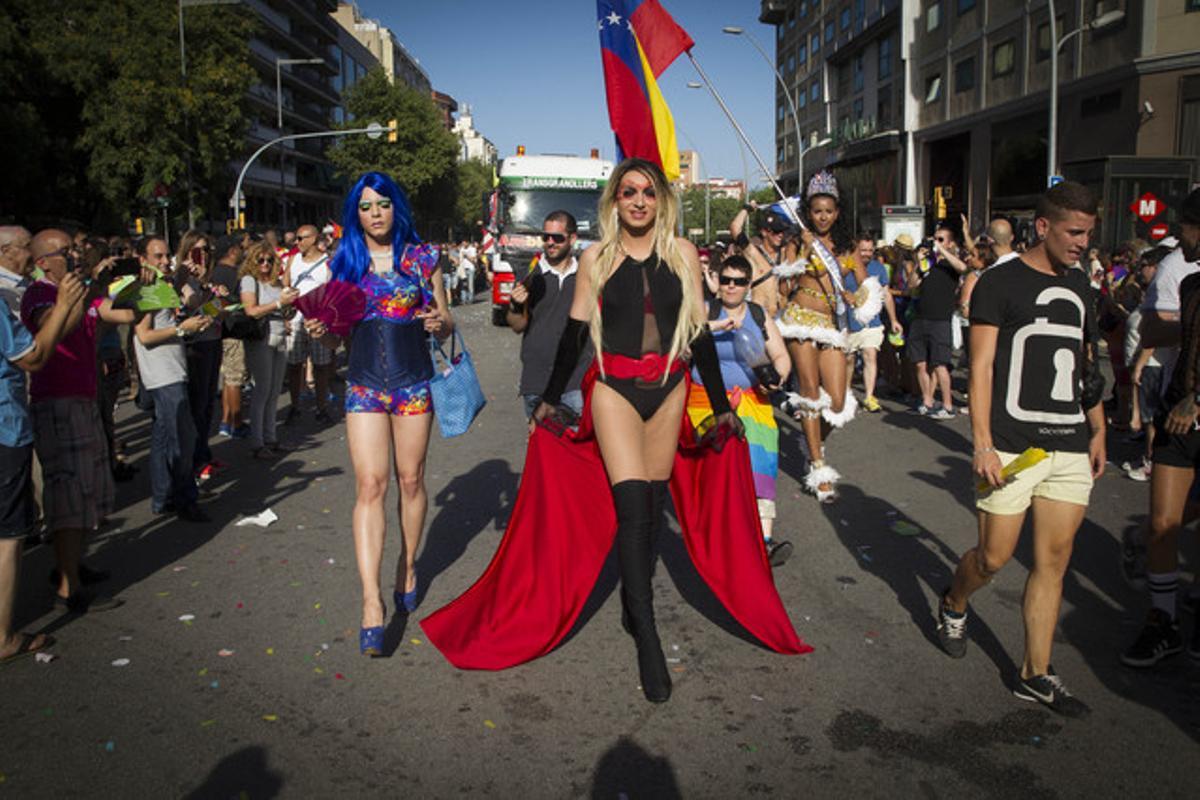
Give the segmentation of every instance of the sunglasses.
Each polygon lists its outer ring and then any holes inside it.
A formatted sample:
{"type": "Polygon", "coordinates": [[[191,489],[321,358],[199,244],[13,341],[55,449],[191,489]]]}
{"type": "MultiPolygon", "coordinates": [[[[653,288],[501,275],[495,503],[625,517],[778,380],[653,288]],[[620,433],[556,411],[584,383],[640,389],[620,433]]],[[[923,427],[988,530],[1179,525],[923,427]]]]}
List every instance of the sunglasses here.
{"type": "Polygon", "coordinates": [[[60,257],[65,259],[69,264],[73,264],[76,259],[73,248],[61,248],[59,249],[45,254],[39,257],[36,261],[41,261],[47,259],[60,257]]]}
{"type": "Polygon", "coordinates": [[[392,201],[386,198],[374,201],[359,201],[358,206],[360,212],[369,212],[373,206],[376,206],[382,210],[390,209],[392,206],[392,201]]]}
{"type": "Polygon", "coordinates": [[[730,285],[740,287],[747,287],[750,283],[750,278],[742,276],[722,275],[719,278],[719,284],[722,286],[726,286],[730,285]]]}
{"type": "Polygon", "coordinates": [[[560,233],[542,232],[541,237],[543,242],[552,242],[559,244],[566,242],[567,238],[567,234],[560,233]]]}
{"type": "Polygon", "coordinates": [[[256,262],[260,265],[273,263],[274,259],[269,256],[259,256],[256,262]]]}

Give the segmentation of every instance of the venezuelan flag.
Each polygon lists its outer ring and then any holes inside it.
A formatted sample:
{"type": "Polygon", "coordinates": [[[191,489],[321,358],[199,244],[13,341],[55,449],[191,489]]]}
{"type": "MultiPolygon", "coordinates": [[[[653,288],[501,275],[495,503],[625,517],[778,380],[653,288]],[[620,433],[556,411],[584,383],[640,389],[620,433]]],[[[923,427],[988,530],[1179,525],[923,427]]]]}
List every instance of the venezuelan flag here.
{"type": "Polygon", "coordinates": [[[673,60],[694,45],[691,38],[669,15],[656,0],[597,0],[597,13],[610,123],[615,134],[618,158],[639,157],[659,164],[670,181],[679,176],[679,158],[672,115],[655,81],[673,60]]]}

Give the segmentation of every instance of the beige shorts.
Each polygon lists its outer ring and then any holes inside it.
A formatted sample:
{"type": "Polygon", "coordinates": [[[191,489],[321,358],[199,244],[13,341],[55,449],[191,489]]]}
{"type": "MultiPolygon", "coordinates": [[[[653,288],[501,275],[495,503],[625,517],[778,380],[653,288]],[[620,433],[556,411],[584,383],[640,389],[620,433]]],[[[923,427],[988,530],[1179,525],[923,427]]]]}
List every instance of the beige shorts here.
{"type": "Polygon", "coordinates": [[[879,350],[882,346],[884,335],[884,330],[882,326],[875,326],[848,333],[848,350],[852,353],[867,349],[879,350]]]}
{"type": "Polygon", "coordinates": [[[224,339],[223,344],[223,354],[221,368],[222,384],[228,386],[242,386],[246,381],[245,349],[243,341],[236,339],[224,339]]]}
{"type": "MultiPolygon", "coordinates": [[[[1006,515],[1021,514],[1030,507],[1033,496],[1084,506],[1088,504],[1093,481],[1088,453],[1050,451],[1047,458],[1019,473],[1003,487],[980,494],[977,489],[976,508],[991,514],[1006,515]]],[[[1020,454],[1010,452],[996,451],[1002,464],[1008,464],[1020,454]]]]}

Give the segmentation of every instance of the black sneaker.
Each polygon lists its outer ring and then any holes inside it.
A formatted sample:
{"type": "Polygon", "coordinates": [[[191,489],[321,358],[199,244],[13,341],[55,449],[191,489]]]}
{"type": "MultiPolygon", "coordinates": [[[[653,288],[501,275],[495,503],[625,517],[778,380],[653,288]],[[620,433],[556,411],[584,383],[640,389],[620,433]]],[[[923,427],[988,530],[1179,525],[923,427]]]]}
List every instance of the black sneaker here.
{"type": "Polygon", "coordinates": [[[939,604],[937,633],[941,648],[951,657],[957,659],[965,656],[967,648],[966,624],[967,618],[967,612],[957,613],[947,607],[944,596],[939,604]]]}
{"type": "Polygon", "coordinates": [[[1145,587],[1146,577],[1146,546],[1143,540],[1140,526],[1132,526],[1125,529],[1122,535],[1122,541],[1120,555],[1120,564],[1122,577],[1129,586],[1142,591],[1145,587]]]}
{"type": "Polygon", "coordinates": [[[767,540],[766,547],[770,566],[777,567],[784,565],[789,559],[794,549],[792,544],[788,541],[776,540],[777,541],[767,540]]]}
{"type": "Polygon", "coordinates": [[[1023,700],[1040,703],[1065,717],[1074,718],[1086,717],[1092,709],[1071,694],[1061,679],[1056,675],[1052,666],[1049,666],[1048,674],[1019,679],[1013,691],[1014,695],[1023,700]]]}
{"type": "Polygon", "coordinates": [[[1183,652],[1183,645],[1177,622],[1170,619],[1166,613],[1159,609],[1153,607],[1147,616],[1147,620],[1136,641],[1122,653],[1120,659],[1127,666],[1142,668],[1154,666],[1163,659],[1183,652]]]}

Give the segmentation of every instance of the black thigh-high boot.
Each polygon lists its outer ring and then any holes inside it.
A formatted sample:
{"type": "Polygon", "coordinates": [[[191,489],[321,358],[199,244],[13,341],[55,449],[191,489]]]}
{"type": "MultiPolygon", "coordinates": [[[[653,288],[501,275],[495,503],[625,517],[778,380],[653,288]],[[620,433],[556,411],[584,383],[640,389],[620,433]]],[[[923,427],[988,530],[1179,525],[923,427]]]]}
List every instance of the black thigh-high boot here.
{"type": "Polygon", "coordinates": [[[622,617],[636,644],[640,677],[645,697],[652,702],[665,702],[671,695],[671,681],[654,620],[651,574],[654,526],[653,517],[654,504],[650,481],[630,480],[615,484],[612,488],[618,524],[617,551],[621,579],[622,617]]]}

